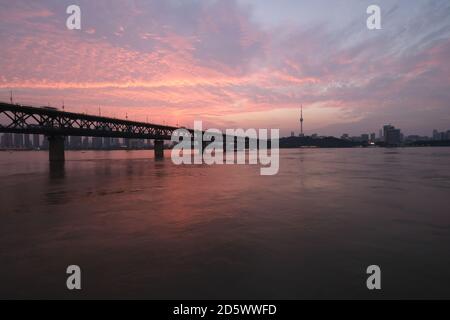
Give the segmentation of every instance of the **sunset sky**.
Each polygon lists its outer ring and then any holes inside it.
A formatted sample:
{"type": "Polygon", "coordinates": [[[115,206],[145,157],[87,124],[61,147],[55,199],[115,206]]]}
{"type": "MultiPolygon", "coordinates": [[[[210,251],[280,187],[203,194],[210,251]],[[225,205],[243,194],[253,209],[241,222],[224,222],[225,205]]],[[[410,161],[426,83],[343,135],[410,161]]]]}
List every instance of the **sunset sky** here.
{"type": "Polygon", "coordinates": [[[306,133],[331,134],[377,132],[383,124],[391,123],[401,128],[408,134],[430,134],[433,129],[450,130],[450,0],[441,1],[283,0],[196,0],[77,1],[45,0],[40,1],[0,0],[0,100],[9,102],[9,91],[13,89],[15,101],[22,104],[61,106],[63,100],[68,111],[98,114],[99,106],[103,115],[125,118],[126,113],[131,120],[147,121],[192,127],[193,120],[203,120],[207,127],[227,128],[242,127],[280,128],[283,136],[299,130],[299,107],[304,104],[306,133]],[[371,4],[378,4],[382,10],[382,30],[367,30],[366,25],[366,8],[371,4]],[[82,14],[82,30],[66,29],[66,7],[72,4],[80,5],[82,14]]]}

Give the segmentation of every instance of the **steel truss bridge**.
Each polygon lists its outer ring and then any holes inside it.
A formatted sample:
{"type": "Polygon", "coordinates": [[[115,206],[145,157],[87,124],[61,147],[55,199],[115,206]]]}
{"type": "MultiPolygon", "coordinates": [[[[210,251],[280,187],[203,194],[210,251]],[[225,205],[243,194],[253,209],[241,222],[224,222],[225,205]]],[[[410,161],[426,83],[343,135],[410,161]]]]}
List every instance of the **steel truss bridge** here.
{"type": "Polygon", "coordinates": [[[168,126],[138,122],[105,117],[60,111],[56,109],[45,107],[40,108],[10,104],[0,103],[0,119],[6,120],[6,124],[0,123],[0,132],[32,134],[40,134],[48,136],[80,136],[103,137],[117,137],[133,139],[143,139],[170,140],[173,132],[179,128],[168,126]]]}
{"type": "MultiPolygon", "coordinates": [[[[50,161],[64,161],[64,140],[66,136],[79,136],[104,137],[134,139],[151,139],[155,140],[155,155],[157,159],[163,157],[164,140],[171,140],[172,133],[179,128],[175,127],[113,118],[61,111],[55,108],[45,107],[34,107],[0,102],[0,132],[8,133],[31,134],[38,134],[46,136],[49,141],[49,149],[50,161]]],[[[194,130],[186,128],[193,136],[194,130]]],[[[227,137],[224,135],[224,142],[227,137]]],[[[248,138],[245,143],[248,144],[248,138]]]]}

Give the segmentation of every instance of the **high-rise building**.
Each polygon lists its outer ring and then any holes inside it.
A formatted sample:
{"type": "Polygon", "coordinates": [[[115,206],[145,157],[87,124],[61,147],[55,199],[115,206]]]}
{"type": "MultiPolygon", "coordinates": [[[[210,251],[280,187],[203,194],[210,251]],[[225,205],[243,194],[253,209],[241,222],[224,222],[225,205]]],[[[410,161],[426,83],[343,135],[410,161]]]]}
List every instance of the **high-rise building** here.
{"type": "Polygon", "coordinates": [[[375,133],[371,133],[370,136],[370,142],[375,142],[376,140],[376,134],[375,133]]]}
{"type": "Polygon", "coordinates": [[[124,138],[123,139],[123,144],[128,148],[130,148],[130,139],[124,138]]]}
{"type": "Polygon", "coordinates": [[[450,140],[450,130],[449,130],[446,132],[438,132],[440,131],[436,130],[437,129],[433,130],[433,140],[440,141],[446,140],[450,140]]]}
{"type": "Polygon", "coordinates": [[[82,148],[82,137],[80,136],[71,136],[69,146],[71,149],[78,150],[82,148]]]}
{"type": "Polygon", "coordinates": [[[110,149],[111,147],[111,139],[110,137],[107,137],[103,138],[103,147],[106,149],[110,149]]]}
{"type": "Polygon", "coordinates": [[[385,144],[389,146],[396,146],[401,144],[402,140],[402,134],[400,129],[396,129],[394,126],[390,125],[385,125],[383,128],[383,132],[384,140],[385,144]]]}
{"type": "Polygon", "coordinates": [[[24,146],[24,138],[23,134],[14,134],[14,147],[17,148],[23,148],[24,146]]]}
{"type": "Polygon", "coordinates": [[[364,142],[368,142],[369,140],[369,135],[367,134],[362,134],[361,137],[361,141],[364,142]]]}
{"type": "Polygon", "coordinates": [[[90,144],[89,137],[83,137],[82,140],[82,148],[84,149],[88,149],[90,148],[90,144]]]}
{"type": "Polygon", "coordinates": [[[43,137],[42,145],[42,149],[48,150],[47,149],[49,148],[49,144],[48,137],[46,136],[43,137]]]}
{"type": "Polygon", "coordinates": [[[92,140],[92,147],[95,149],[102,149],[103,147],[103,141],[102,137],[94,137],[92,140]]]}
{"type": "Polygon", "coordinates": [[[30,135],[28,134],[24,134],[24,147],[27,149],[31,149],[32,147],[31,138],[30,140],[30,135]]]}
{"type": "Polygon", "coordinates": [[[40,136],[36,134],[34,135],[33,136],[33,148],[35,149],[39,149],[40,147],[40,136]]]}
{"type": "Polygon", "coordinates": [[[141,149],[143,146],[143,141],[145,140],[139,139],[130,139],[129,142],[131,148],[134,149],[141,149]]]}
{"type": "Polygon", "coordinates": [[[4,148],[9,148],[13,147],[13,137],[11,133],[4,133],[1,138],[1,147],[4,148]]]}
{"type": "Polygon", "coordinates": [[[432,137],[433,135],[433,140],[440,140],[440,135],[438,131],[439,130],[434,129],[433,132],[432,137]]]}
{"type": "Polygon", "coordinates": [[[383,128],[383,135],[382,135],[385,141],[386,137],[387,131],[394,128],[392,125],[384,125],[383,128]]]}
{"type": "Polygon", "coordinates": [[[111,145],[113,148],[117,148],[121,146],[120,145],[119,138],[111,138],[111,145]]]}

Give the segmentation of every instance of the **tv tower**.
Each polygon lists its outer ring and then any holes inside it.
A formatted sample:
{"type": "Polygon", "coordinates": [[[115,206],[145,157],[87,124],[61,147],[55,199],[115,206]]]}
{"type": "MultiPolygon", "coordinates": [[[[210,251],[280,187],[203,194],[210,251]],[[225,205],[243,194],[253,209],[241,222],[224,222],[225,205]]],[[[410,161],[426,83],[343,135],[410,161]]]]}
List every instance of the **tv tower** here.
{"type": "Polygon", "coordinates": [[[303,120],[304,122],[303,115],[303,107],[301,104],[301,114],[300,121],[301,129],[300,136],[302,137],[304,136],[303,131],[303,120]]]}

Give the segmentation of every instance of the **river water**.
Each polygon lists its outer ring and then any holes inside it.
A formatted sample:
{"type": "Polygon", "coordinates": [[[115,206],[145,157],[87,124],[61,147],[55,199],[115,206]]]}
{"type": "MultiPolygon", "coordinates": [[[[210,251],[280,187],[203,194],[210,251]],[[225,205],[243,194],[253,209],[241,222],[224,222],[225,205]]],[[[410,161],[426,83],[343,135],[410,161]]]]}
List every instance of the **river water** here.
{"type": "Polygon", "coordinates": [[[376,149],[312,149],[280,150],[280,172],[274,176],[260,176],[260,167],[252,165],[174,166],[168,153],[164,161],[154,161],[152,151],[68,152],[65,166],[50,167],[45,152],[0,152],[0,298],[79,298],[220,299],[379,298],[450,298],[450,148],[376,149]],[[66,289],[66,267],[77,264],[82,269],[82,290],[75,292],[66,289]],[[366,286],[366,267],[374,264],[381,267],[381,291],[369,291],[366,286]]]}

